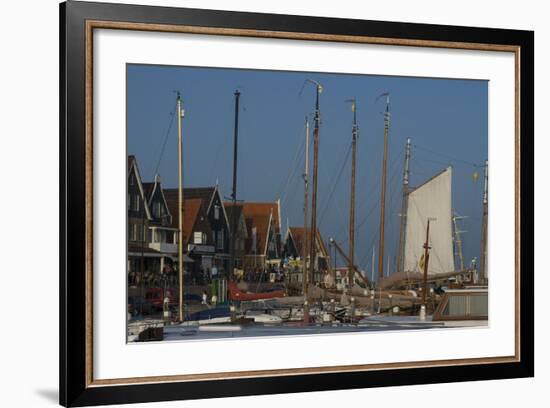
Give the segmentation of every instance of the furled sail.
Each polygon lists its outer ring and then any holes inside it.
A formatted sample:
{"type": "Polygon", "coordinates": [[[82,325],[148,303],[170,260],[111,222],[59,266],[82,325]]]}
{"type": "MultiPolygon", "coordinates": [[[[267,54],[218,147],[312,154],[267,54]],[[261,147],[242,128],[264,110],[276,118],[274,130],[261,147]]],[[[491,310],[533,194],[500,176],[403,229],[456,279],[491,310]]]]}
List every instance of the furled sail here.
{"type": "Polygon", "coordinates": [[[452,235],[452,168],[450,166],[409,193],[406,226],[404,267],[405,271],[414,272],[423,272],[424,252],[424,246],[426,235],[427,222],[430,218],[429,246],[431,246],[428,269],[429,275],[451,272],[455,270],[454,263],[452,235]]]}

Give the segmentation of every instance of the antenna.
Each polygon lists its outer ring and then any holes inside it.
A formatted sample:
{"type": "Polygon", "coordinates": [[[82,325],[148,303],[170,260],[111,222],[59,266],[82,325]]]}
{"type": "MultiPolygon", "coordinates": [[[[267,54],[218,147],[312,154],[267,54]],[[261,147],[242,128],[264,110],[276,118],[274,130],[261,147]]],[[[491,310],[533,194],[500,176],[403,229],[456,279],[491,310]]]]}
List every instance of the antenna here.
{"type": "Polygon", "coordinates": [[[354,97],[350,99],[348,99],[344,102],[352,104],[351,105],[351,109],[354,115],[353,116],[353,126],[352,130],[354,138],[358,138],[358,134],[357,115],[357,105],[356,98],[354,97]]]}

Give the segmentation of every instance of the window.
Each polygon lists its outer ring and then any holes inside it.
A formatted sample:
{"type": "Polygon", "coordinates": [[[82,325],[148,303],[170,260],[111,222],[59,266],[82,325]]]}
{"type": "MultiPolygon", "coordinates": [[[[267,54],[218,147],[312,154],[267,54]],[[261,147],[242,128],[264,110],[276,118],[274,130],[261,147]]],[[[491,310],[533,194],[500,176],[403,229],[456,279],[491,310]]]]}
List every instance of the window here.
{"type": "Polygon", "coordinates": [[[154,216],[155,218],[159,218],[162,216],[162,212],[161,203],[157,201],[156,201],[153,208],[154,216]]]}
{"type": "Polygon", "coordinates": [[[194,232],[194,238],[193,243],[196,244],[202,244],[203,242],[202,240],[203,236],[202,232],[194,232]]]}
{"type": "Polygon", "coordinates": [[[224,247],[224,232],[223,230],[219,230],[217,236],[217,249],[223,249],[224,247]]]}
{"type": "Polygon", "coordinates": [[[215,205],[214,208],[214,216],[215,220],[218,220],[219,218],[220,207],[217,205],[215,205]]]}
{"type": "Polygon", "coordinates": [[[140,224],[135,223],[129,225],[129,240],[132,241],[142,241],[144,237],[146,229],[145,225],[143,228],[140,224]]]}
{"type": "Polygon", "coordinates": [[[129,183],[130,185],[134,185],[134,175],[135,174],[131,173],[129,179],[129,183]]]}
{"type": "Polygon", "coordinates": [[[139,195],[137,194],[133,195],[130,197],[134,199],[132,200],[131,201],[131,206],[132,210],[137,211],[139,211],[140,207],[139,199],[139,195]]]}

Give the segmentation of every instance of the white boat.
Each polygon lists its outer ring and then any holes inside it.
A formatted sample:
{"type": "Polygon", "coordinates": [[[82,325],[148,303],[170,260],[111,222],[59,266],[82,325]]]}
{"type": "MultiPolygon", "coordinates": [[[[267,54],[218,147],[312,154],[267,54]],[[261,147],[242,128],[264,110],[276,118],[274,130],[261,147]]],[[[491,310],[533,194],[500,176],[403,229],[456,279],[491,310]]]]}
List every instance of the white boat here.
{"type": "Polygon", "coordinates": [[[234,332],[241,331],[242,327],[238,325],[218,325],[211,324],[204,326],[200,326],[197,331],[204,332],[234,332]]]}
{"type": "Polygon", "coordinates": [[[231,317],[229,316],[226,316],[222,317],[217,317],[199,320],[187,321],[182,322],[179,326],[186,326],[190,327],[206,325],[220,324],[229,323],[231,322],[231,317]]]}
{"type": "Polygon", "coordinates": [[[273,314],[267,314],[260,311],[251,310],[247,310],[244,315],[245,318],[250,318],[254,319],[254,323],[258,323],[266,325],[274,325],[281,324],[283,321],[281,317],[273,314]]]}

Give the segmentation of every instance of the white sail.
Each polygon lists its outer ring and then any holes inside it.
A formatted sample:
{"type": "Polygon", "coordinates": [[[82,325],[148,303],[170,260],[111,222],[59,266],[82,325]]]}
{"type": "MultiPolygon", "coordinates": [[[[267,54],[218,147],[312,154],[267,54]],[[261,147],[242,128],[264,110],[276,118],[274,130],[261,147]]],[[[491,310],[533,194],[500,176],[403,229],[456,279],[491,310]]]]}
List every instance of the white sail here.
{"type": "Polygon", "coordinates": [[[431,247],[429,259],[428,274],[448,273],[455,270],[453,253],[452,232],[452,168],[449,167],[409,193],[406,227],[404,265],[405,271],[416,272],[423,272],[423,258],[427,224],[428,219],[430,219],[430,226],[429,243],[431,247]]]}

